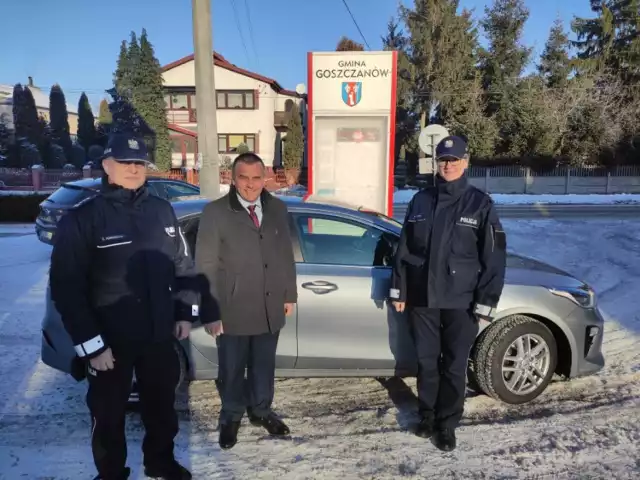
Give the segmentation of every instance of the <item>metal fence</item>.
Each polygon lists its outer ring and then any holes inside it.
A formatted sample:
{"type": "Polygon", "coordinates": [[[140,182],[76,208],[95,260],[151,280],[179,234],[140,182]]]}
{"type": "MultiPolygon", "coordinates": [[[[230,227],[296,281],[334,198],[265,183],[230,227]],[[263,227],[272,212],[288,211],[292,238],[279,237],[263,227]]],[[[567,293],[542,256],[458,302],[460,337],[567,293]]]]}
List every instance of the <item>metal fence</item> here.
{"type": "Polygon", "coordinates": [[[632,165],[618,166],[608,170],[604,167],[598,166],[590,166],[576,167],[560,166],[552,169],[537,171],[529,167],[517,165],[501,165],[497,166],[471,166],[467,171],[468,178],[476,178],[488,176],[493,177],[504,177],[508,178],[532,176],[533,177],[604,177],[608,176],[627,177],[640,176],[640,166],[632,165]]]}
{"type": "MultiPolygon", "coordinates": [[[[640,193],[640,166],[620,166],[608,170],[601,167],[561,167],[544,171],[535,171],[531,167],[515,166],[471,166],[466,173],[472,184],[481,189],[490,193],[519,194],[591,194],[640,193]]],[[[33,190],[36,183],[43,190],[53,190],[59,187],[62,183],[100,175],[100,172],[89,172],[75,169],[47,170],[15,169],[0,168],[0,189],[13,190],[33,190]]],[[[297,182],[299,170],[278,171],[274,172],[269,169],[267,187],[271,190],[297,182]]],[[[194,184],[199,184],[198,172],[194,170],[173,169],[167,172],[150,172],[149,175],[187,181],[194,184]]],[[[396,185],[400,186],[406,182],[403,168],[396,168],[396,185]]],[[[221,183],[230,183],[230,172],[222,170],[219,175],[221,183]]]]}

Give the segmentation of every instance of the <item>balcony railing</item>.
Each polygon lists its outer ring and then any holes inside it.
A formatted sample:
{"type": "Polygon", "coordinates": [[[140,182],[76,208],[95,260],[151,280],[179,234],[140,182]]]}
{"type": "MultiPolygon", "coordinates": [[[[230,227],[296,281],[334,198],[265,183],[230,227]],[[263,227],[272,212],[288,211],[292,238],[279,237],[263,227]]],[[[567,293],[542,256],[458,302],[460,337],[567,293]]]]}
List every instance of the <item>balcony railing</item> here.
{"type": "Polygon", "coordinates": [[[291,113],[286,111],[275,111],[274,114],[274,126],[279,127],[287,126],[288,123],[291,117],[291,113]]]}
{"type": "Polygon", "coordinates": [[[167,119],[168,123],[178,124],[191,123],[197,123],[197,114],[195,109],[188,110],[187,108],[183,110],[167,110],[167,119]]]}

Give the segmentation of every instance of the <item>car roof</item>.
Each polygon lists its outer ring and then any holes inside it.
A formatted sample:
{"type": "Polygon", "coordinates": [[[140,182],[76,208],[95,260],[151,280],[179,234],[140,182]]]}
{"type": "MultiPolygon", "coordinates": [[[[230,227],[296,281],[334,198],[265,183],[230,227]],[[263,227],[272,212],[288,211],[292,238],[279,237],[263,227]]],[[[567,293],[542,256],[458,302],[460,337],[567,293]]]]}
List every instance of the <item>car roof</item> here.
{"type": "MultiPolygon", "coordinates": [[[[66,182],[61,186],[68,185],[83,188],[94,188],[100,185],[102,180],[99,176],[98,178],[85,178],[78,180],[66,182]]],[[[188,183],[181,180],[161,177],[155,177],[151,176],[147,178],[147,182],[157,182],[162,181],[169,182],[188,183]]],[[[193,186],[197,188],[199,186],[195,185],[193,186]]]]}
{"type": "MultiPolygon", "coordinates": [[[[392,230],[397,230],[398,235],[400,233],[401,223],[390,223],[395,221],[394,219],[386,220],[370,213],[376,213],[369,209],[362,207],[331,197],[319,197],[315,196],[303,197],[273,194],[277,198],[284,202],[290,212],[299,213],[325,213],[337,215],[343,217],[350,217],[354,219],[368,221],[388,229],[393,225],[392,230]]],[[[208,198],[200,196],[171,203],[178,218],[182,219],[189,216],[196,216],[200,214],[208,202],[212,201],[208,198]]]]}

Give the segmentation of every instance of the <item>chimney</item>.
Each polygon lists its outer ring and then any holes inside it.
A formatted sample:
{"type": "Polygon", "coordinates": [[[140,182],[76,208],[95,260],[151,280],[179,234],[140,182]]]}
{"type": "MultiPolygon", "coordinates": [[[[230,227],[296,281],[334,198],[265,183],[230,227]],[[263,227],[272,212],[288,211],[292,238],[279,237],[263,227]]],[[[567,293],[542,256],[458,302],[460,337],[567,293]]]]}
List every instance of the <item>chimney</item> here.
{"type": "Polygon", "coordinates": [[[29,87],[33,87],[34,86],[33,81],[33,77],[29,76],[28,79],[28,85],[29,87]]]}

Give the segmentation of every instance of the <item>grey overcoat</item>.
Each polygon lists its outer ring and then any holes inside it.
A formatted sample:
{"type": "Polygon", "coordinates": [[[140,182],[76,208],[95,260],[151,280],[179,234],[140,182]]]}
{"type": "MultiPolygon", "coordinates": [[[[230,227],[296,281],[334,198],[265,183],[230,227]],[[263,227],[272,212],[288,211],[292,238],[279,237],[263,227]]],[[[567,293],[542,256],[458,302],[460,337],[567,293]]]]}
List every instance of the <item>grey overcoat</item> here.
{"type": "Polygon", "coordinates": [[[195,260],[201,292],[200,319],[204,324],[222,320],[225,335],[255,335],[278,332],[285,324],[284,303],[297,303],[297,292],[295,264],[290,236],[289,219],[285,203],[265,191],[261,194],[263,218],[259,229],[254,225],[248,213],[239,202],[235,188],[231,187],[228,194],[206,205],[199,223],[195,260]]]}

